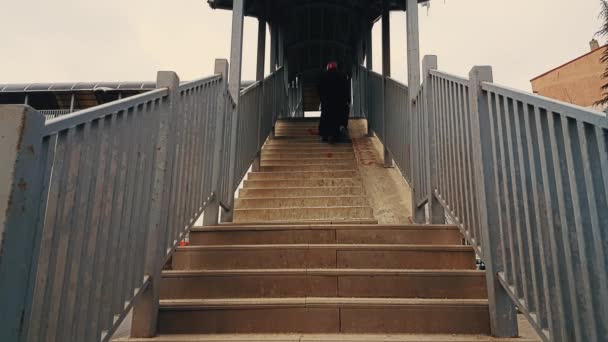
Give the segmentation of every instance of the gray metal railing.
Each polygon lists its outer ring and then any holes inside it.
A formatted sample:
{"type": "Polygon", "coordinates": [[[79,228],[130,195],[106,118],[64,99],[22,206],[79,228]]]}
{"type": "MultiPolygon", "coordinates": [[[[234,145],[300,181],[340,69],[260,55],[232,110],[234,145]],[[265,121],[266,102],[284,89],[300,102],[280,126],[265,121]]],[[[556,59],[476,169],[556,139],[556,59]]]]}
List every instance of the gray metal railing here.
{"type": "Polygon", "coordinates": [[[236,149],[234,179],[225,179],[222,196],[224,207],[231,209],[234,201],[234,193],[254,161],[258,156],[260,149],[272,132],[275,123],[278,118],[289,116],[288,89],[284,80],[284,68],[280,68],[262,81],[255,83],[241,91],[241,96],[238,108],[238,133],[236,139],[236,149]]]}
{"type": "Polygon", "coordinates": [[[374,132],[380,140],[385,141],[385,134],[384,129],[385,125],[384,114],[384,80],[383,76],[372,71],[367,71],[368,77],[367,75],[368,88],[367,92],[369,95],[367,104],[368,122],[369,130],[374,132]]]}
{"type": "Polygon", "coordinates": [[[55,110],[40,110],[39,112],[45,116],[47,120],[54,119],[58,117],[72,113],[73,111],[69,109],[59,109],[55,110]]]}
{"type": "MultiPolygon", "coordinates": [[[[409,114],[410,110],[408,107],[408,86],[390,78],[386,78],[381,75],[361,67],[361,74],[368,74],[365,76],[359,76],[359,80],[366,80],[368,82],[367,92],[369,96],[367,100],[368,123],[370,131],[376,134],[383,143],[409,183],[412,179],[411,176],[412,172],[411,163],[411,152],[409,136],[411,118],[409,114]]],[[[357,86],[357,88],[362,88],[362,86],[357,86]]]]}
{"type": "MultiPolygon", "coordinates": [[[[397,164],[404,170],[403,162],[412,164],[410,183],[418,211],[429,207],[429,223],[444,223],[446,216],[457,225],[486,265],[492,332],[498,336],[513,336],[517,334],[516,308],[523,312],[544,341],[608,341],[608,181],[608,119],[601,113],[493,84],[491,67],[475,67],[467,79],[437,71],[436,57],[427,55],[423,63],[424,77],[420,92],[412,104],[411,131],[406,119],[396,124],[391,108],[398,108],[394,84],[388,78],[381,84],[381,76],[369,72],[369,94],[382,94],[383,100],[372,98],[370,125],[389,150],[394,151],[401,143],[382,125],[400,125],[396,128],[412,145],[413,160],[396,158],[397,164]],[[381,110],[380,100],[385,102],[386,110],[381,110]]],[[[409,116],[405,107],[398,115],[409,116]]]]}
{"type": "Polygon", "coordinates": [[[384,83],[384,137],[385,145],[397,165],[408,182],[412,182],[412,173],[409,136],[410,128],[410,110],[408,107],[408,87],[390,78],[385,78],[384,83]]]}
{"type": "Polygon", "coordinates": [[[2,197],[2,250],[0,262],[0,296],[3,316],[0,334],[2,341],[107,341],[131,308],[135,307],[134,334],[147,335],[145,324],[155,326],[154,319],[158,305],[157,297],[146,294],[157,291],[162,266],[219,190],[218,175],[221,161],[229,158],[218,153],[225,117],[222,106],[227,87],[223,77],[218,75],[180,85],[178,77],[172,72],[160,72],[158,80],[159,89],[46,121],[42,115],[27,106],[0,106],[3,168],[0,177],[3,186],[2,197]]]}
{"type": "Polygon", "coordinates": [[[301,80],[290,82],[289,87],[289,92],[288,96],[289,106],[289,117],[298,118],[304,118],[303,101],[303,85],[301,80]]]}

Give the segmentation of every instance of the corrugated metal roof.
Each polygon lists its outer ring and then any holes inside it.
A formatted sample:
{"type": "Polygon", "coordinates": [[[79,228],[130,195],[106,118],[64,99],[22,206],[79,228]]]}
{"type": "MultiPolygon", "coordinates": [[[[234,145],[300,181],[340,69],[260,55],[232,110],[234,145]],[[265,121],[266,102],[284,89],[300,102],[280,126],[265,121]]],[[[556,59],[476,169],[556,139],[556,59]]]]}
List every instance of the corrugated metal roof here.
{"type": "Polygon", "coordinates": [[[74,83],[39,83],[17,84],[0,84],[0,93],[15,92],[34,92],[38,91],[53,92],[87,91],[102,90],[144,90],[153,89],[157,86],[155,82],[76,82],[74,83]]]}

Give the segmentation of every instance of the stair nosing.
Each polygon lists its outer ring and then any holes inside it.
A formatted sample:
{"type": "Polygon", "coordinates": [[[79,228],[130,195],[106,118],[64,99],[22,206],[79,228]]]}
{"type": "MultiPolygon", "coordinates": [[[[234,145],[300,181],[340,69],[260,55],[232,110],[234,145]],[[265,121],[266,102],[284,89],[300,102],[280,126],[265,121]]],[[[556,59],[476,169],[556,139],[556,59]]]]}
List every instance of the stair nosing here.
{"type": "Polygon", "coordinates": [[[290,187],[270,188],[246,188],[246,190],[273,190],[292,189],[333,189],[354,188],[362,188],[362,186],[320,186],[318,187],[290,187]]]}
{"type": "Polygon", "coordinates": [[[208,277],[245,276],[274,276],[287,275],[292,276],[296,275],[301,276],[305,275],[316,276],[418,276],[422,277],[426,276],[431,277],[435,276],[450,277],[481,277],[485,276],[485,271],[465,269],[400,269],[324,269],[309,269],[293,268],[291,269],[231,269],[209,270],[164,270],[162,273],[163,278],[185,278],[208,277]]]}
{"type": "Polygon", "coordinates": [[[323,230],[372,230],[376,229],[389,230],[414,230],[427,229],[440,231],[444,230],[455,231],[459,231],[458,227],[454,225],[383,225],[377,224],[372,227],[361,225],[352,225],[348,224],[344,225],[323,225],[325,224],[313,225],[300,224],[292,225],[274,225],[264,226],[256,225],[236,224],[233,223],[229,224],[224,224],[215,226],[197,227],[192,228],[191,232],[226,232],[237,231],[260,230],[267,230],[271,231],[282,230],[310,230],[314,229],[323,230]]]}
{"type": "Polygon", "coordinates": [[[354,298],[336,297],[297,297],[293,298],[228,298],[206,299],[160,299],[160,310],[223,309],[256,308],[297,307],[341,307],[388,308],[429,306],[446,307],[487,307],[490,302],[486,299],[456,299],[414,298],[374,298],[358,297],[354,298]]]}
{"type": "Polygon", "coordinates": [[[323,207],[315,206],[313,207],[291,207],[269,208],[252,208],[234,209],[235,213],[237,211],[248,211],[269,210],[282,210],[312,209],[322,210],[333,209],[374,209],[370,206],[325,206],[323,207]]]}
{"type": "Polygon", "coordinates": [[[260,244],[252,245],[210,245],[180,246],[175,250],[179,252],[183,251],[214,250],[276,250],[287,249],[291,250],[302,249],[333,249],[347,251],[357,250],[362,251],[438,251],[461,252],[475,252],[472,246],[453,245],[426,245],[404,244],[260,244]]]}

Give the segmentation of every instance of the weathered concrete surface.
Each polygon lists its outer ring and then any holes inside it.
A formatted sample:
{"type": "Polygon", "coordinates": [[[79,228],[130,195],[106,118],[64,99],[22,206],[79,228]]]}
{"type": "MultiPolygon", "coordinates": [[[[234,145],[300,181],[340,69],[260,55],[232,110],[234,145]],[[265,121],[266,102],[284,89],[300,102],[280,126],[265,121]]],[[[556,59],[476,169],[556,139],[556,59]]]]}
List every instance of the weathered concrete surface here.
{"type": "Polygon", "coordinates": [[[349,124],[349,128],[356,154],[361,178],[370,204],[374,210],[374,215],[380,224],[407,224],[411,223],[411,190],[400,172],[398,168],[385,168],[383,165],[383,157],[384,151],[383,146],[376,137],[367,137],[367,124],[366,120],[351,120],[349,124]]]}

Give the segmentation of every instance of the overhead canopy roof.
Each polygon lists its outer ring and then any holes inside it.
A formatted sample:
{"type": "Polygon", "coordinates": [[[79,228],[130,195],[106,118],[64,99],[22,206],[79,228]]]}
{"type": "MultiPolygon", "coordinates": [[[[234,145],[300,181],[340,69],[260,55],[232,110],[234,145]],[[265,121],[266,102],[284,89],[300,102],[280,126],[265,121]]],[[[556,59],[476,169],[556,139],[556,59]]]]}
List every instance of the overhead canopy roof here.
{"type": "MultiPolygon", "coordinates": [[[[382,14],[383,0],[245,0],[245,15],[261,18],[280,28],[283,33],[282,37],[290,78],[321,70],[328,61],[337,61],[345,71],[350,72],[359,59],[357,47],[372,23],[379,19],[382,14]]],[[[213,8],[231,10],[233,5],[233,0],[209,0],[209,5],[213,8]]],[[[387,0],[387,7],[394,11],[404,11],[406,0],[387,0]]],[[[421,3],[430,0],[417,0],[421,3]]]]}
{"type": "MultiPolygon", "coordinates": [[[[289,80],[299,77],[303,82],[305,88],[311,92],[315,91],[318,78],[327,62],[336,60],[342,70],[349,73],[353,70],[353,66],[363,62],[364,37],[374,22],[381,18],[383,10],[383,0],[245,0],[245,15],[263,19],[282,31],[281,38],[284,48],[284,56],[289,73],[289,80]]],[[[233,5],[233,0],[208,0],[209,5],[213,8],[231,10],[233,5]]],[[[387,8],[391,11],[405,11],[406,0],[386,0],[387,8]]],[[[418,0],[419,4],[430,0],[418,0]]]]}
{"type": "MultiPolygon", "coordinates": [[[[382,6],[383,0],[245,0],[245,15],[259,18],[263,18],[269,21],[274,21],[275,18],[280,18],[280,14],[287,9],[305,6],[325,6],[329,7],[336,6],[351,8],[365,13],[366,17],[371,18],[371,20],[378,20],[382,12],[382,6]]],[[[216,9],[222,9],[231,10],[233,5],[233,0],[208,0],[210,7],[216,9]]],[[[388,7],[392,11],[405,11],[405,0],[387,0],[388,7]]],[[[418,0],[419,3],[431,1],[429,0],[418,0]]]]}

